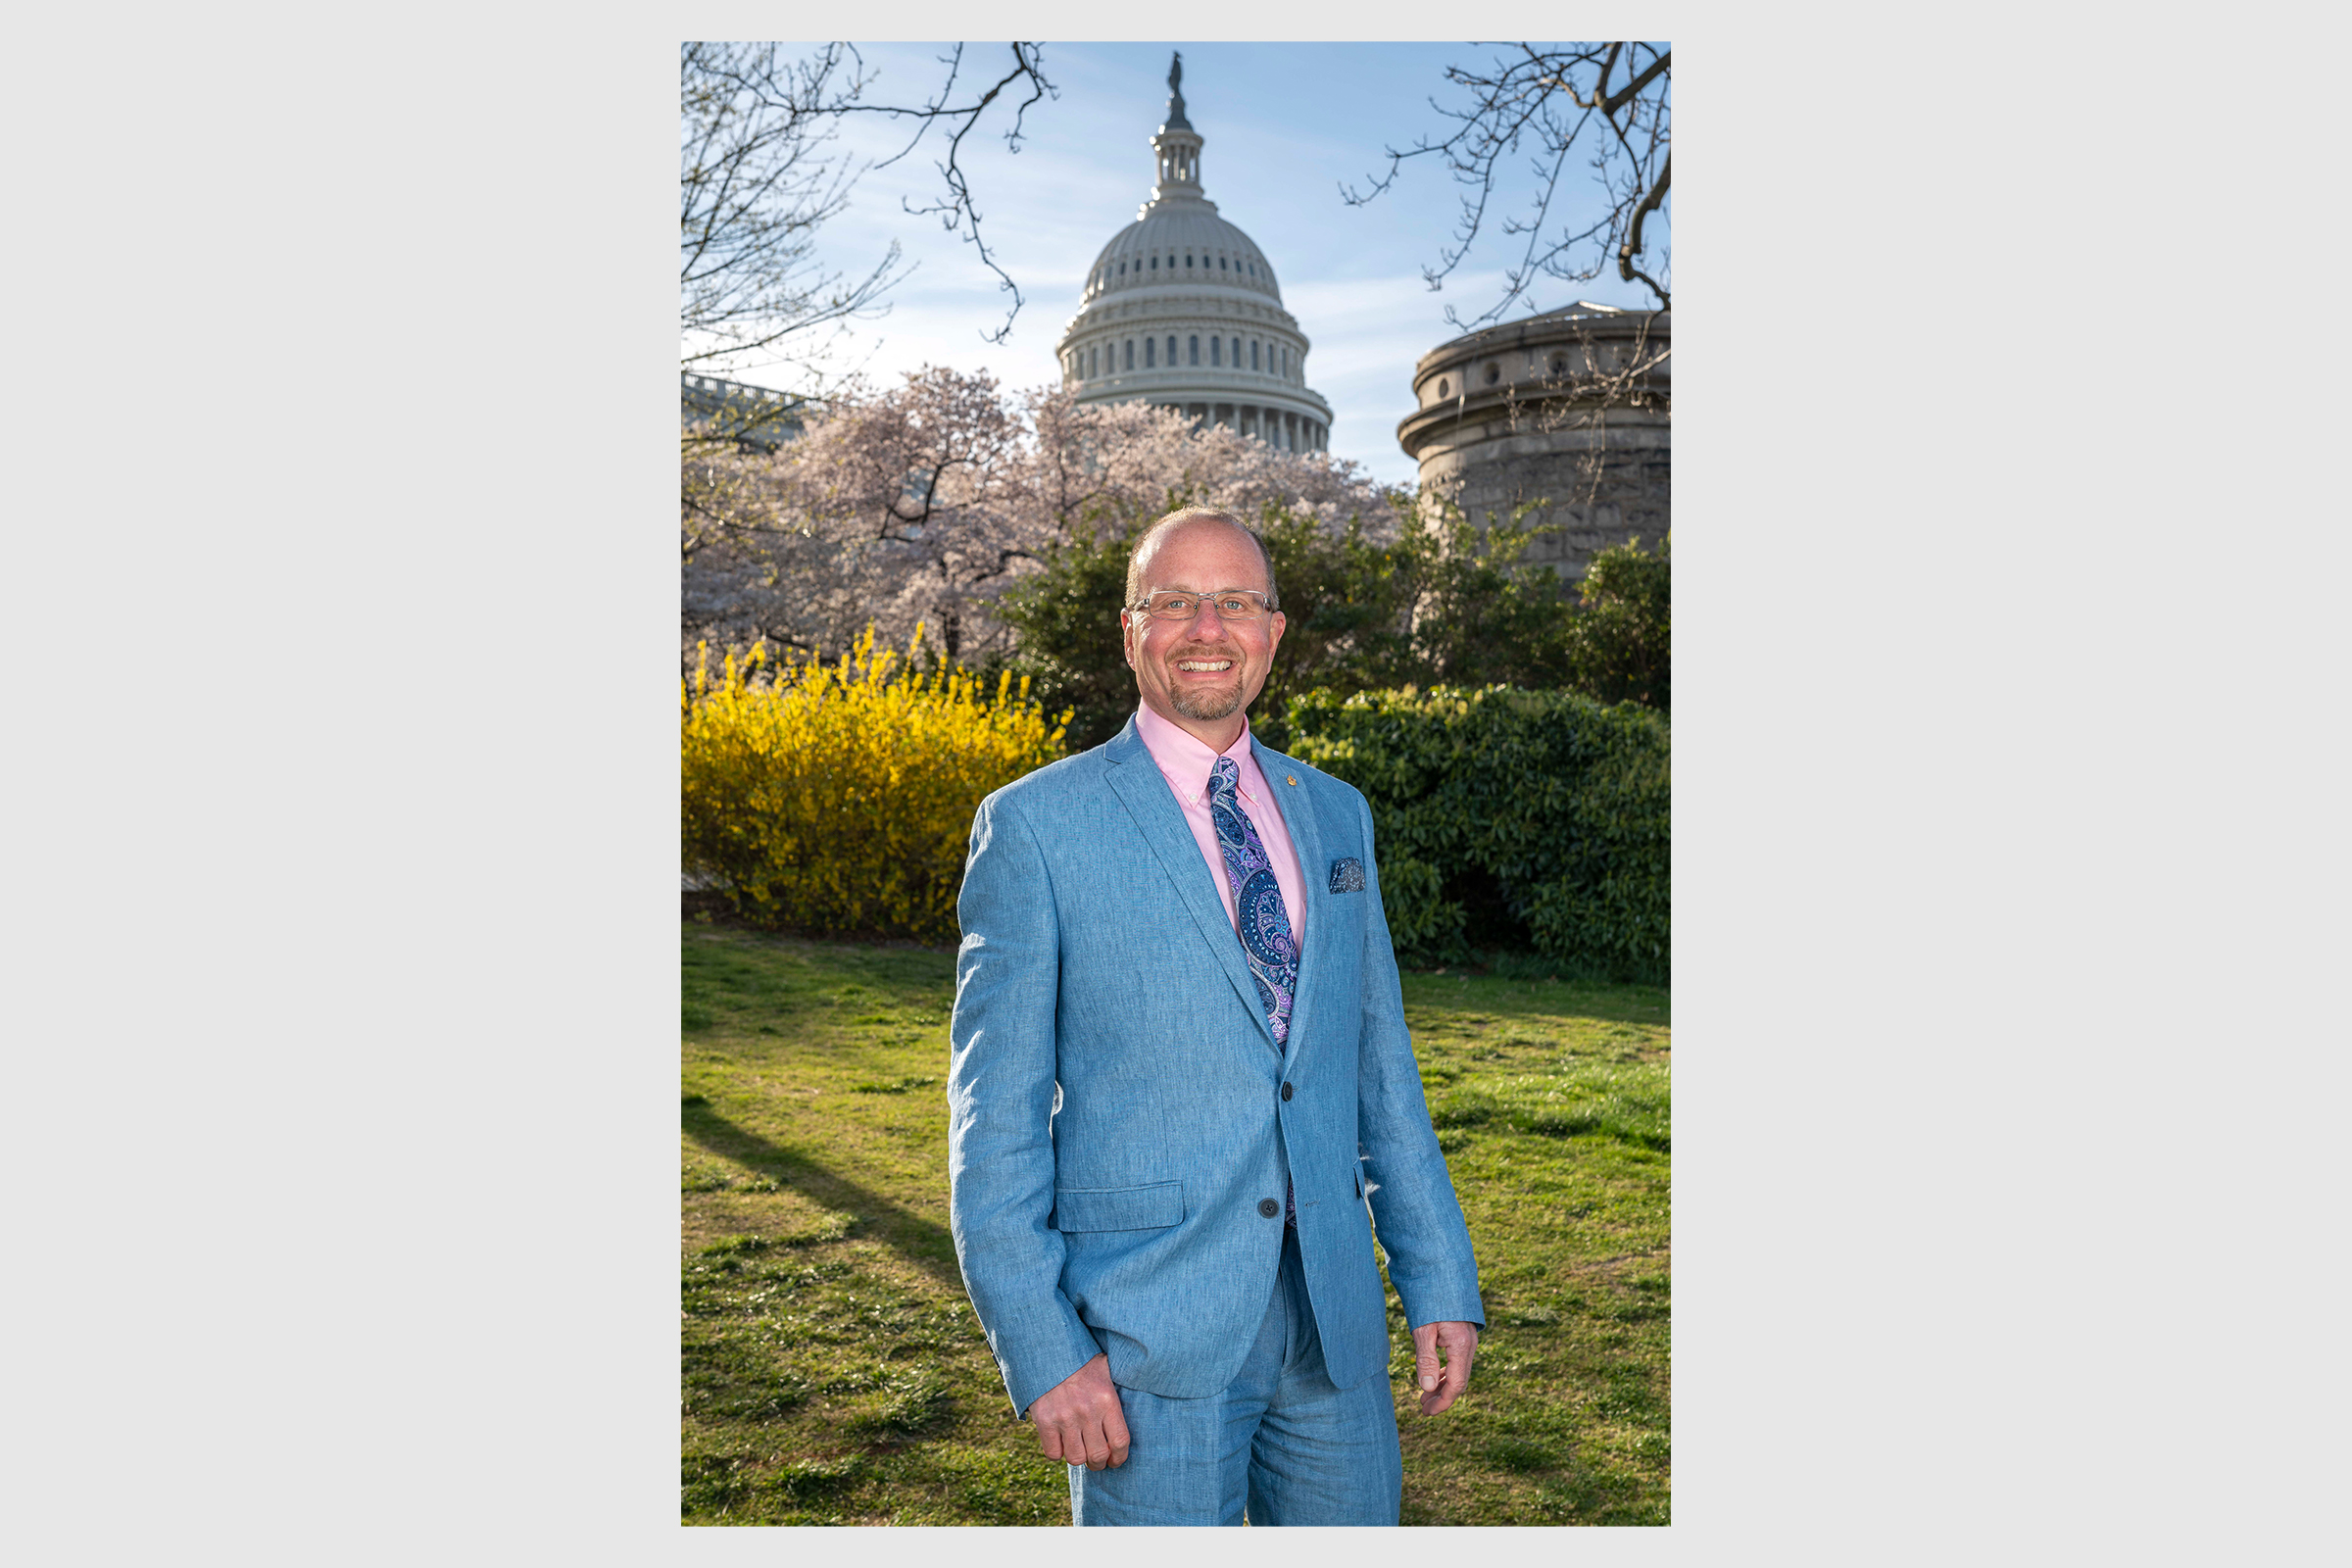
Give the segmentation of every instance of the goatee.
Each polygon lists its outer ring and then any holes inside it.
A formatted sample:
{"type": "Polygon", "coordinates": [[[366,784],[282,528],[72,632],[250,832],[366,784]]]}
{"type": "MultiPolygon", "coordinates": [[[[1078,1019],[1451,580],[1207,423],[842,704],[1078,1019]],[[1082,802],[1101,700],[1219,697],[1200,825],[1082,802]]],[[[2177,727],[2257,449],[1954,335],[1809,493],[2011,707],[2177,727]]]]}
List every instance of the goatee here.
{"type": "Polygon", "coordinates": [[[1229,717],[1243,706],[1241,686],[1238,680],[1233,687],[1223,690],[1186,690],[1171,694],[1171,704],[1179,714],[1196,720],[1214,721],[1229,717]]]}

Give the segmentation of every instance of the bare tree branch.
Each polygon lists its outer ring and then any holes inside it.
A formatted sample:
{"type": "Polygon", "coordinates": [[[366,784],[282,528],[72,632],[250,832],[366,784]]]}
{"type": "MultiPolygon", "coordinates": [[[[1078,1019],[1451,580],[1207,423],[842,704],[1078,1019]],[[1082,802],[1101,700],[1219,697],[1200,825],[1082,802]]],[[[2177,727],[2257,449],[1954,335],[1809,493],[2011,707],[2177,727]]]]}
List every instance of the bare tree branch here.
{"type": "Polygon", "coordinates": [[[1629,235],[1620,251],[1620,274],[1629,281],[1638,277],[1658,294],[1664,308],[1671,309],[1670,298],[1666,289],[1632,266],[1632,258],[1642,250],[1642,230],[1644,218],[1662,203],[1670,182],[1670,155],[1661,169],[1657,181],[1634,214],[1629,235]]]}
{"type": "Polygon", "coordinates": [[[874,167],[888,167],[908,155],[936,123],[952,124],[945,160],[936,165],[947,186],[945,198],[918,206],[903,199],[903,208],[911,215],[940,217],[944,227],[952,233],[961,225],[983,264],[1000,278],[1000,288],[1012,294],[1012,304],[1001,327],[980,332],[984,340],[1004,343],[1024,301],[1014,279],[1000,266],[980,233],[981,220],[959,160],[964,140],[991,105],[1016,82],[1027,82],[1028,94],[1014,109],[1012,124],[1003,133],[1009,153],[1019,153],[1027,109],[1058,91],[1042,73],[1042,44],[1013,42],[1013,68],[967,105],[950,107],[956,80],[962,66],[962,43],[941,62],[949,67],[948,78],[937,98],[919,109],[857,105],[849,110],[917,120],[916,131],[906,148],[874,167]]]}
{"type": "Polygon", "coordinates": [[[1669,70],[1670,52],[1661,54],[1624,88],[1612,96],[1603,107],[1604,114],[1612,117],[1627,103],[1632,101],[1654,78],[1669,70]]]}
{"type": "Polygon", "coordinates": [[[733,369],[788,362],[822,385],[824,352],[849,322],[887,311],[886,292],[906,275],[896,241],[870,270],[845,273],[826,267],[815,252],[816,231],[843,209],[863,167],[831,149],[838,127],[849,114],[870,114],[917,122],[907,147],[876,168],[907,156],[935,124],[949,127],[942,198],[926,205],[906,204],[909,213],[940,217],[951,231],[963,224],[983,263],[1014,297],[1003,326],[985,336],[1002,343],[1024,301],[981,236],[980,218],[961,160],[964,139],[1016,82],[1029,84],[1004,133],[1008,148],[1019,151],[1027,109],[1057,91],[1042,73],[1040,45],[1014,42],[1012,69],[967,103],[955,101],[964,45],[944,60],[949,75],[937,95],[914,106],[867,103],[872,76],[856,48],[836,42],[796,60],[775,43],[688,42],[681,46],[681,361],[688,367],[733,369]]]}
{"type": "Polygon", "coordinates": [[[1407,149],[1387,148],[1388,170],[1361,189],[1342,184],[1342,198],[1360,206],[1390,189],[1407,159],[1433,157],[1467,190],[1452,243],[1440,245],[1438,265],[1423,268],[1423,277],[1434,290],[1464,262],[1487,221],[1504,160],[1518,153],[1523,137],[1535,140],[1539,155],[1529,170],[1537,183],[1525,217],[1502,220],[1504,234],[1530,236],[1518,263],[1505,268],[1503,296],[1489,310],[1466,322],[1448,306],[1446,318],[1460,331],[1491,324],[1518,305],[1535,310],[1532,292],[1545,276],[1575,282],[1590,281],[1614,260],[1619,277],[1647,285],[1663,307],[1670,303],[1666,268],[1655,278],[1633,264],[1643,253],[1643,219],[1664,206],[1669,190],[1671,53],[1664,44],[1621,41],[1563,45],[1520,44],[1483,71],[1461,66],[1446,67],[1446,80],[1470,94],[1467,107],[1449,107],[1432,99],[1431,108],[1457,127],[1441,139],[1422,137],[1407,149]],[[1588,163],[1602,205],[1599,217],[1588,222],[1559,189],[1568,154],[1589,147],[1588,163]],[[1622,63],[1627,74],[1624,85],[1610,91],[1609,83],[1622,63]],[[1547,243],[1544,230],[1565,214],[1569,220],[1547,243]],[[1596,116],[1608,131],[1586,135],[1596,116]]]}
{"type": "Polygon", "coordinates": [[[814,255],[816,230],[844,207],[857,171],[829,150],[833,123],[866,87],[864,74],[840,45],[827,46],[803,61],[779,57],[777,45],[687,42],[681,46],[681,361],[689,367],[733,368],[813,356],[822,329],[873,313],[898,274],[899,253],[895,245],[871,270],[853,279],[825,268],[814,255]]]}
{"type": "Polygon", "coordinates": [[[1623,46],[1621,42],[1612,42],[1606,55],[1599,68],[1590,102],[1577,93],[1572,83],[1564,84],[1571,99],[1583,106],[1605,109],[1604,94],[1608,77],[1623,46]]]}

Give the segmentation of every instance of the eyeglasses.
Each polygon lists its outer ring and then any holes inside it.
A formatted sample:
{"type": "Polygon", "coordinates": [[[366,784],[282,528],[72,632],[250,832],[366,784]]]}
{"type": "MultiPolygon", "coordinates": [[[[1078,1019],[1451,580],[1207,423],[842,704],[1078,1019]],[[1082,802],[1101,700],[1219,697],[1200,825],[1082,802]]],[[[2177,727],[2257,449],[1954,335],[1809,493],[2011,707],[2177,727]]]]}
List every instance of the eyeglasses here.
{"type": "Polygon", "coordinates": [[[1152,593],[1147,601],[1129,609],[1164,622],[1189,622],[1194,620],[1205,601],[1221,620],[1229,622],[1254,622],[1266,618],[1276,608],[1266,595],[1250,590],[1230,588],[1204,594],[1181,590],[1161,590],[1152,593]]]}

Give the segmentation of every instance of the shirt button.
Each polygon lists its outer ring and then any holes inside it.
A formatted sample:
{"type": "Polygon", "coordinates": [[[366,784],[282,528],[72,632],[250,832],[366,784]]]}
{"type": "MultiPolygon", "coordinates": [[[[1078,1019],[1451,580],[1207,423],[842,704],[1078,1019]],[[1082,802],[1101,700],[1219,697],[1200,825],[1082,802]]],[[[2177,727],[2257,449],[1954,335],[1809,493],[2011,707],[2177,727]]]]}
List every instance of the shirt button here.
{"type": "Polygon", "coordinates": [[[1264,1199],[1258,1203],[1258,1210],[1261,1216],[1269,1218],[1275,1217],[1281,1213],[1282,1205],[1278,1200],[1271,1199],[1264,1199]]]}
{"type": "Polygon", "coordinates": [[[1288,1082],[1284,1082],[1281,1087],[1281,1099],[1287,1102],[1293,1098],[1294,1092],[1292,1084],[1288,1082]]]}

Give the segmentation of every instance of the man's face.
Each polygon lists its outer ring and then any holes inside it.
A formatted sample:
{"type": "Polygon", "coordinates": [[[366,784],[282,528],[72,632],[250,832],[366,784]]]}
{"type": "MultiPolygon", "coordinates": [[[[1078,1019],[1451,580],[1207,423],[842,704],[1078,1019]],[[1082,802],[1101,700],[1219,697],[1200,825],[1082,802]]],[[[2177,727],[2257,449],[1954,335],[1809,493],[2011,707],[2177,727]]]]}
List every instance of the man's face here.
{"type": "MultiPolygon", "coordinates": [[[[1124,616],[1126,661],[1136,670],[1141,700],[1156,713],[1221,750],[1240,734],[1239,715],[1261,691],[1286,623],[1281,612],[1255,622],[1227,622],[1204,603],[1190,622],[1163,622],[1135,612],[1124,616]]],[[[1155,539],[1140,564],[1144,594],[1174,588],[1203,595],[1230,588],[1248,588],[1269,596],[1271,587],[1256,546],[1232,526],[1210,517],[1182,524],[1155,539]]]]}

